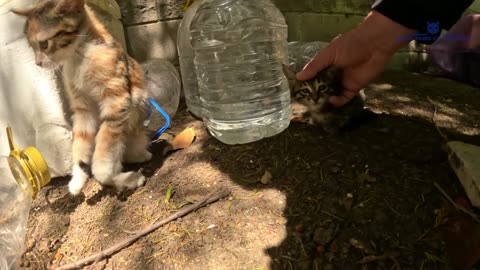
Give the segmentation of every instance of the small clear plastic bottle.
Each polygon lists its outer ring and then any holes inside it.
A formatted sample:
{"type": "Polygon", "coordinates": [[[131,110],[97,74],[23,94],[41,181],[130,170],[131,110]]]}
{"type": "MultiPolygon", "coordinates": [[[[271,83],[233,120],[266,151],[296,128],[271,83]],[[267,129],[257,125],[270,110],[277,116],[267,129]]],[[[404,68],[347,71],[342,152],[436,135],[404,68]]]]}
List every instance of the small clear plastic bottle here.
{"type": "MultiPolygon", "coordinates": [[[[179,73],[173,64],[166,59],[153,58],[141,63],[144,74],[146,87],[149,91],[151,96],[168,115],[172,119],[175,115],[178,109],[181,91],[181,82],[179,73]]],[[[148,132],[153,134],[166,122],[163,116],[154,110],[147,119],[147,125],[146,127],[148,132]]]]}
{"type": "Polygon", "coordinates": [[[194,57],[194,63],[198,84],[204,122],[212,136],[227,144],[241,144],[255,141],[278,134],[289,126],[291,113],[290,102],[290,93],[287,81],[283,74],[282,64],[287,64],[287,27],[283,15],[270,0],[206,0],[199,7],[190,25],[190,34],[194,57]]]}
{"type": "Polygon", "coordinates": [[[11,151],[9,157],[3,156],[0,157],[0,258],[0,269],[17,269],[24,247],[24,242],[29,211],[33,200],[36,196],[39,190],[47,184],[51,178],[46,164],[40,154],[35,148],[31,147],[21,150],[14,145],[10,128],[6,128],[11,151]]]}
{"type": "Polygon", "coordinates": [[[288,43],[288,50],[289,66],[296,71],[302,70],[305,65],[321,50],[327,47],[329,43],[328,42],[316,41],[308,42],[294,41],[288,43]]]}

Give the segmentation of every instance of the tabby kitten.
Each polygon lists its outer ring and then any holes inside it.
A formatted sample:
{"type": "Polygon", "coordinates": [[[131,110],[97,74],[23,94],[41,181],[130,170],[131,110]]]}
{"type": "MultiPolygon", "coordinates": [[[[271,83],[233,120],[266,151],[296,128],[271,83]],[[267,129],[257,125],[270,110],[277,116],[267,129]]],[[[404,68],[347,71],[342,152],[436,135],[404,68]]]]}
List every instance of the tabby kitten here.
{"type": "Polygon", "coordinates": [[[36,64],[47,69],[61,69],[65,87],[73,114],[73,172],[69,187],[70,193],[76,195],[80,193],[89,177],[93,177],[102,185],[114,186],[119,189],[142,186],[146,178],[141,174],[133,171],[122,172],[122,162],[144,162],[150,160],[153,155],[147,150],[148,140],[143,125],[147,110],[149,94],[144,85],[144,79],[140,65],[124,51],[98,20],[91,9],[85,5],[84,0],[44,0],[31,7],[11,10],[16,14],[27,17],[25,32],[28,42],[34,51],[36,64]]]}
{"type": "Polygon", "coordinates": [[[328,102],[328,97],[339,95],[342,89],[341,82],[341,75],[339,70],[333,67],[330,67],[320,72],[312,79],[305,81],[300,81],[296,79],[296,72],[286,65],[283,65],[283,72],[288,80],[292,98],[292,102],[296,102],[305,106],[307,110],[302,116],[308,123],[321,126],[327,133],[337,133],[351,123],[354,117],[360,114],[364,108],[364,97],[363,90],[348,103],[340,108],[336,108],[328,102]]]}

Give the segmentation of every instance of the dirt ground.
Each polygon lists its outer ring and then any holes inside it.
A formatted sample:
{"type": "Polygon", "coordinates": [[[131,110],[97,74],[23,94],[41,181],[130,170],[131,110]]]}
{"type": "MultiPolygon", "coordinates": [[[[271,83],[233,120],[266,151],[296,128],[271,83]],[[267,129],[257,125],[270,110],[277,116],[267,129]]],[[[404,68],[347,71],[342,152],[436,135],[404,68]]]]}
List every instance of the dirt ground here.
{"type": "Polygon", "coordinates": [[[148,178],[146,185],[132,192],[118,194],[112,189],[100,190],[99,185],[90,181],[82,196],[74,197],[68,194],[67,179],[55,179],[42,191],[31,209],[25,253],[22,260],[23,269],[42,269],[63,265],[100,251],[174,212],[186,201],[193,201],[219,188],[231,190],[230,196],[168,224],[107,259],[86,267],[85,269],[426,269],[454,269],[447,257],[448,244],[445,240],[446,221],[459,215],[433,183],[438,183],[452,198],[465,197],[464,192],[449,164],[442,146],[443,141],[432,122],[435,106],[438,111],[434,121],[450,140],[459,140],[480,145],[480,90],[454,81],[403,72],[388,71],[366,89],[368,107],[376,116],[339,135],[329,136],[314,126],[295,122],[282,134],[250,144],[234,146],[224,145],[209,135],[201,121],[195,119],[183,108],[175,115],[170,133],[177,134],[187,127],[193,127],[198,136],[191,147],[161,157],[162,142],[154,146],[155,159],[142,167],[148,178]],[[174,191],[169,204],[164,201],[169,186],[174,191]],[[260,179],[267,172],[273,176],[269,182],[261,183],[260,179]]]}

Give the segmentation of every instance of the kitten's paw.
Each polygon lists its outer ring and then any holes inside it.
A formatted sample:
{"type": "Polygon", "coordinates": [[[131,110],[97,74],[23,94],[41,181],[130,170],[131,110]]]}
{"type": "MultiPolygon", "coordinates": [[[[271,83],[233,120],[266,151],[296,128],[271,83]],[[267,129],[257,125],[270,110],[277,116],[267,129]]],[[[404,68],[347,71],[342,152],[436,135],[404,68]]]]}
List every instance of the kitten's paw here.
{"type": "Polygon", "coordinates": [[[85,175],[87,174],[83,175],[76,174],[74,173],[68,185],[69,191],[72,195],[76,195],[80,194],[88,179],[89,178],[85,175]]]}
{"type": "Polygon", "coordinates": [[[111,185],[113,176],[117,174],[121,171],[121,166],[120,162],[116,163],[112,161],[98,160],[97,160],[93,162],[92,169],[92,173],[96,180],[103,185],[111,185]]]}
{"type": "Polygon", "coordinates": [[[143,186],[145,184],[146,180],[145,176],[141,175],[142,176],[138,177],[137,181],[136,186],[137,187],[143,186]]]}
{"type": "Polygon", "coordinates": [[[75,196],[80,194],[84,186],[84,183],[80,183],[80,182],[73,179],[71,181],[70,179],[69,186],[68,184],[70,194],[74,195],[75,196]]]}
{"type": "Polygon", "coordinates": [[[142,174],[137,172],[130,171],[128,172],[120,173],[113,178],[114,185],[118,188],[116,189],[122,190],[123,188],[134,189],[141,186],[145,184],[146,178],[142,174]]]}

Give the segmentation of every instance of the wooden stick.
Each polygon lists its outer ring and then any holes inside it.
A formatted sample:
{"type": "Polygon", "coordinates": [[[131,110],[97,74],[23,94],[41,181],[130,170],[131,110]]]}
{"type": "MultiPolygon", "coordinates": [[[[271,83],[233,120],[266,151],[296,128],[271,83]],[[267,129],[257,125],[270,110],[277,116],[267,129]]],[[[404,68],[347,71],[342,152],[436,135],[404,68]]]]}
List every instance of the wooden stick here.
{"type": "Polygon", "coordinates": [[[164,225],[188,214],[208,204],[212,203],[221,199],[229,195],[231,192],[224,190],[220,190],[210,194],[203,198],[199,201],[194,204],[185,207],[180,210],[172,215],[160,221],[155,223],[148,227],[138,232],[133,236],[125,239],[110,247],[97,253],[75,262],[58,267],[56,270],[61,270],[78,269],[83,267],[94,262],[98,262],[106,258],[111,256],[126,247],[130,245],[140,238],[154,231],[164,225]]]}

